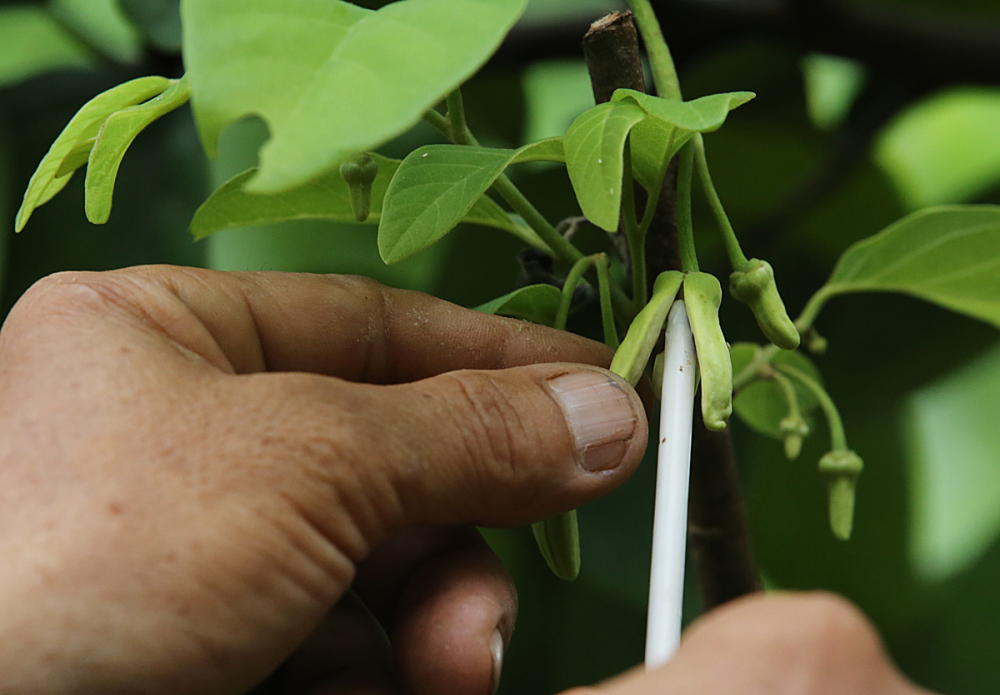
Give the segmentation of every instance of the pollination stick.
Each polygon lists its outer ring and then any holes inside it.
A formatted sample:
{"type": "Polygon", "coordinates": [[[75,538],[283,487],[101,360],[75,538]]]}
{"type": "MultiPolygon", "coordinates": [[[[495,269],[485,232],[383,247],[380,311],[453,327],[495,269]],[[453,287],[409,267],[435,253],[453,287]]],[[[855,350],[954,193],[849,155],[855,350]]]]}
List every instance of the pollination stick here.
{"type": "Polygon", "coordinates": [[[667,321],[658,446],[652,553],[648,611],[645,663],[647,669],[656,668],[671,659],[679,646],[680,638],[687,528],[687,517],[693,414],[697,364],[694,342],[683,301],[676,301],[673,306],[667,321]]]}

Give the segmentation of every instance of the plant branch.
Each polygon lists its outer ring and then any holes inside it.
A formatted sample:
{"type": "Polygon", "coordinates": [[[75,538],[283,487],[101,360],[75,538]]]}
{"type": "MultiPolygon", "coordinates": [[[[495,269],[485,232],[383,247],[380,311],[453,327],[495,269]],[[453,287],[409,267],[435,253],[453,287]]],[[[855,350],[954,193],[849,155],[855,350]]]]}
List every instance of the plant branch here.
{"type": "MultiPolygon", "coordinates": [[[[730,432],[710,433],[699,423],[694,431],[689,509],[689,535],[705,609],[741,595],[759,590],[760,584],[752,553],[742,502],[740,486],[730,432]]],[[[636,32],[630,15],[614,13],[592,25],[583,42],[596,100],[608,99],[616,88],[625,87],[645,92],[644,84],[635,77],[641,75],[636,32]],[[617,64],[624,56],[634,61],[628,65],[617,64]]],[[[677,158],[664,168],[665,180],[661,188],[655,218],[646,240],[648,275],[654,278],[663,270],[680,269],[680,253],[676,222],[677,206],[677,158]]],[[[647,204],[647,211],[658,202],[654,199],[647,204]]],[[[695,422],[701,423],[700,412],[695,422]]]]}
{"type": "Polygon", "coordinates": [[[719,432],[711,432],[705,428],[699,408],[695,408],[690,479],[688,524],[689,541],[698,577],[703,610],[707,611],[723,603],[762,589],[755,562],[742,499],[740,479],[729,429],[719,432]]]}

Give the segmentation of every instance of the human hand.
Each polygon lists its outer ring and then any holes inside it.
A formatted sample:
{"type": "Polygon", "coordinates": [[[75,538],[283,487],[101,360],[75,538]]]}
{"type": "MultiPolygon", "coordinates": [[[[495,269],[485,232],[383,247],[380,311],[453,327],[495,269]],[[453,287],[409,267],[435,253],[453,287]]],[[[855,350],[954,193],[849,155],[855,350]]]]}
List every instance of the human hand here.
{"type": "Polygon", "coordinates": [[[472,527],[524,524],[577,506],[610,491],[632,473],[646,445],[647,423],[635,391],[605,370],[568,363],[609,364],[611,352],[591,341],[530,324],[478,314],[420,294],[390,290],[361,279],[268,273],[229,274],[163,266],[104,273],[66,273],[44,279],[19,300],[0,333],[0,599],[0,693],[243,693],[287,662],[274,684],[281,692],[390,693],[401,683],[414,694],[485,695],[492,689],[516,613],[516,594],[501,565],[472,527]],[[337,602],[351,586],[367,608],[353,599],[337,602]]]}
{"type": "Polygon", "coordinates": [[[779,695],[931,695],[906,680],[890,662],[875,631],[861,613],[845,600],[827,593],[756,595],[733,601],[707,614],[686,631],[675,659],[655,670],[632,672],[594,688],[576,688],[562,695],[779,695]]]}

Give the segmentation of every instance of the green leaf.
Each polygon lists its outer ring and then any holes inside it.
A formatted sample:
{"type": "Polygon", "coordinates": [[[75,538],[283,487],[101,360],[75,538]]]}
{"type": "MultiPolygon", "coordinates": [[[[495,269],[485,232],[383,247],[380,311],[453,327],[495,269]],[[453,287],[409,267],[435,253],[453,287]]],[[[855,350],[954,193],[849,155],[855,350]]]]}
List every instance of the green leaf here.
{"type": "Polygon", "coordinates": [[[46,9],[36,6],[22,5],[13,7],[0,8],[0,88],[12,85],[40,74],[57,69],[89,67],[92,57],[89,50],[58,23],[46,9]]]}
{"type": "Polygon", "coordinates": [[[993,545],[1000,530],[1000,468],[997,464],[997,455],[1000,450],[1000,430],[996,425],[996,404],[1000,391],[1000,350],[995,348],[976,361],[913,394],[908,400],[906,412],[908,422],[910,515],[911,519],[910,556],[921,579],[938,582],[969,569],[993,545]]]}
{"type": "Polygon", "coordinates": [[[140,35],[121,9],[117,0],[50,0],[49,5],[54,15],[77,35],[82,37],[89,43],[114,60],[125,63],[136,63],[141,56],[142,46],[140,35]]]}
{"type": "Polygon", "coordinates": [[[226,125],[248,114],[258,114],[268,123],[273,137],[262,149],[260,171],[250,185],[256,192],[274,192],[293,188],[335,167],[350,155],[371,150],[415,125],[426,111],[476,71],[488,59],[521,14],[528,0],[414,0],[392,3],[375,12],[335,0],[184,0],[182,4],[185,37],[184,56],[191,76],[196,117],[205,148],[214,156],[218,134],[226,125]]]}
{"type": "Polygon", "coordinates": [[[24,199],[16,218],[15,231],[21,232],[35,208],[51,199],[68,181],[73,169],[66,170],[72,165],[81,166],[85,160],[79,158],[84,147],[89,155],[90,149],[85,143],[95,139],[105,121],[111,114],[161,94],[170,85],[170,81],[161,77],[143,77],[119,85],[95,97],[85,104],[71,120],[56,139],[32,176],[24,195],[24,199]]]}
{"type": "Polygon", "coordinates": [[[810,301],[806,311],[814,315],[830,297],[850,292],[889,291],[905,293],[1000,327],[1000,206],[948,206],[928,209],[907,216],[873,236],[853,245],[841,256],[829,280],[810,301]]]}
{"type": "MultiPolygon", "coordinates": [[[[784,437],[780,430],[780,422],[789,414],[786,398],[780,386],[772,380],[757,380],[742,388],[734,397],[733,410],[749,427],[761,434],[782,441],[784,437]]],[[[804,372],[822,385],[822,378],[818,369],[810,359],[800,352],[781,350],[772,359],[771,364],[783,364],[804,372]]],[[[761,348],[753,343],[736,343],[731,346],[731,355],[734,376],[739,374],[753,359],[761,348]]],[[[815,396],[793,378],[792,383],[797,395],[801,413],[809,422],[808,413],[819,406],[815,396]]]]}
{"type": "Polygon", "coordinates": [[[594,224],[608,231],[614,231],[618,227],[623,169],[623,153],[625,141],[632,128],[646,117],[646,113],[632,101],[601,104],[581,114],[570,127],[565,137],[565,145],[567,169],[582,212],[594,224]]]}
{"type": "Polygon", "coordinates": [[[115,182],[119,166],[127,150],[134,140],[149,124],[186,103],[190,96],[190,88],[185,78],[172,81],[167,89],[151,100],[116,112],[109,116],[101,128],[89,157],[85,187],[85,209],[88,220],[95,224],[104,224],[110,216],[115,182]]]}
{"type": "MultiPolygon", "coordinates": [[[[510,164],[543,159],[559,161],[563,158],[562,140],[555,138],[531,144],[517,150],[495,149],[454,145],[432,145],[419,148],[405,158],[389,185],[379,228],[378,246],[385,263],[393,263],[415,254],[437,241],[458,224],[510,164]]],[[[528,228],[518,225],[509,230],[529,244],[545,249],[544,243],[528,228]]]]}
{"type": "Polygon", "coordinates": [[[730,111],[754,98],[754,94],[750,92],[736,92],[711,95],[687,102],[661,98],[626,89],[618,89],[612,97],[612,103],[635,103],[651,117],[637,124],[632,133],[633,166],[636,178],[647,190],[655,187],[661,179],[663,168],[695,132],[705,133],[717,130],[723,125],[730,111]]]}
{"type": "Polygon", "coordinates": [[[484,313],[508,316],[524,319],[536,323],[549,326],[553,324],[560,303],[562,292],[555,286],[543,284],[537,284],[524,287],[477,307],[476,310],[484,313]]]}
{"type": "MultiPolygon", "coordinates": [[[[214,192],[196,211],[191,224],[191,232],[197,241],[225,229],[263,225],[292,220],[317,219],[356,223],[351,205],[348,185],[338,171],[330,172],[311,182],[285,193],[269,194],[258,194],[246,191],[243,186],[256,174],[256,169],[249,169],[231,179],[214,192]]],[[[498,228],[517,235],[525,233],[523,227],[493,201],[484,195],[460,221],[498,228]]],[[[379,164],[379,172],[373,184],[370,216],[363,224],[377,224],[381,216],[384,197],[389,183],[401,162],[372,153],[372,157],[379,164]]]]}

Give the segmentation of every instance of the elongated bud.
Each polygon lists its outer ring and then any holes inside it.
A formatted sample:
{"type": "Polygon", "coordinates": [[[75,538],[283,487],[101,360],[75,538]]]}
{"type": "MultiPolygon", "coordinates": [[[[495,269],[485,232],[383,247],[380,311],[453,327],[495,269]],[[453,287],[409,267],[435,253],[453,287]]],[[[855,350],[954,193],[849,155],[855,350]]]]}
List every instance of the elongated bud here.
{"type": "Polygon", "coordinates": [[[827,477],[829,486],[829,516],[832,533],[840,540],[849,540],[852,531],[855,500],[855,492],[857,479],[863,469],[863,461],[855,452],[848,450],[830,451],[822,457],[819,463],[819,470],[827,477]]]}
{"type": "Polygon", "coordinates": [[[378,165],[370,155],[366,153],[357,156],[341,164],[339,171],[349,187],[352,208],[355,218],[360,222],[364,222],[369,217],[371,206],[372,185],[378,173],[378,165]]]}
{"type": "Polygon", "coordinates": [[[581,564],[579,543],[578,524],[576,511],[572,510],[533,524],[532,529],[537,544],[546,563],[556,576],[564,580],[571,581],[578,576],[581,564]]]}
{"type": "Polygon", "coordinates": [[[808,424],[801,415],[796,414],[788,416],[781,421],[779,425],[780,431],[784,439],[785,454],[788,459],[793,460],[799,456],[804,438],[809,435],[810,429],[808,424]]]}
{"type": "Polygon", "coordinates": [[[788,315],[776,286],[773,270],[768,262],[752,258],[744,270],[733,272],[730,277],[730,291],[734,298],[748,305],[754,314],[758,324],[765,336],[773,343],[779,347],[790,350],[795,349],[799,346],[800,338],[798,331],[788,315]]]}
{"type": "Polygon", "coordinates": [[[732,365],[730,353],[719,323],[718,312],[722,298],[721,285],[715,277],[707,273],[691,272],[684,277],[684,301],[695,342],[701,380],[702,406],[703,419],[707,429],[715,431],[724,430],[732,410],[732,365]]]}

